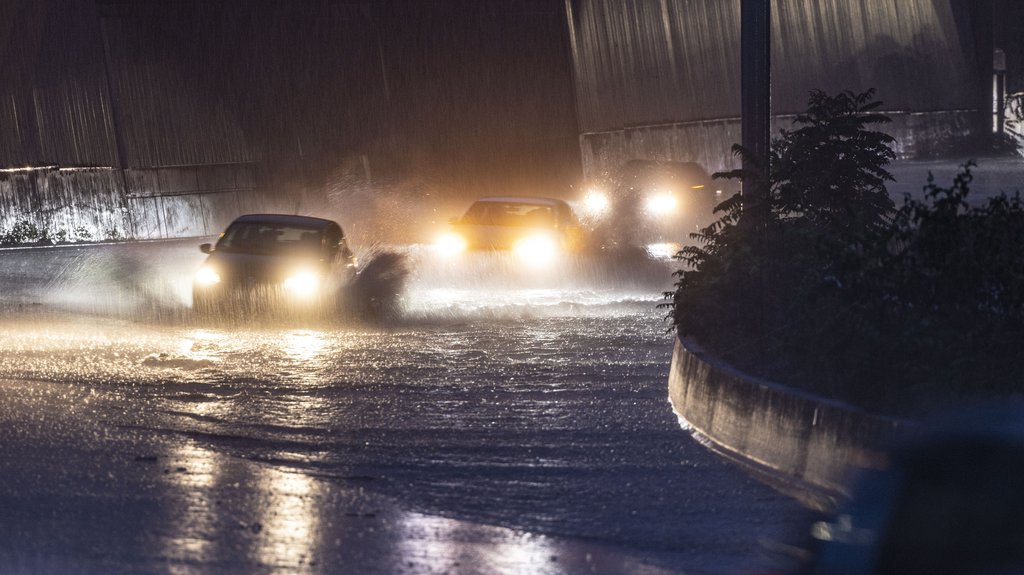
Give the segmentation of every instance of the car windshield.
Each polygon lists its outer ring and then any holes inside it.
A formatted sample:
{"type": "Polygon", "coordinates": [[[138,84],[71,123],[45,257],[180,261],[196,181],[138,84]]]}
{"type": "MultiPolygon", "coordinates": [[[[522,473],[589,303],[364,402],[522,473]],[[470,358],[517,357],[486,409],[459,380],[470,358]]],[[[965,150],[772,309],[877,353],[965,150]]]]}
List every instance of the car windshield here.
{"type": "Polygon", "coordinates": [[[300,252],[315,252],[322,247],[322,231],[316,228],[277,223],[255,222],[236,222],[230,226],[217,244],[217,250],[233,252],[266,254],[300,252]]]}
{"type": "Polygon", "coordinates": [[[555,223],[554,210],[549,206],[525,203],[505,202],[477,202],[471,206],[461,220],[462,224],[475,225],[517,226],[532,227],[553,227],[555,223]]]}

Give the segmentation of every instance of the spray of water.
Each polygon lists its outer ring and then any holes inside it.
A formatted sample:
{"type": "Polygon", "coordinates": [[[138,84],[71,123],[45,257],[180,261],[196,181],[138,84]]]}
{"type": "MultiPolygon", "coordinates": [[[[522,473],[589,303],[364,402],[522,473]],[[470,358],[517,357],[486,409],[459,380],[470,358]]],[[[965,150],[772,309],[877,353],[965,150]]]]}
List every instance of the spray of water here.
{"type": "Polygon", "coordinates": [[[196,247],[198,239],[176,241],[2,251],[0,308],[23,315],[62,313],[100,316],[161,325],[223,326],[380,325],[396,327],[489,318],[593,315],[637,307],[649,311],[671,282],[671,263],[650,259],[640,248],[601,250],[565,258],[545,270],[528,268],[508,253],[478,253],[447,261],[425,246],[374,247],[359,254],[363,264],[352,283],[315,314],[292,314],[244,302],[212,317],[199,315],[192,307],[191,282],[204,257],[196,247]]]}
{"type": "Polygon", "coordinates": [[[361,257],[368,262],[362,266],[352,284],[340,293],[339,317],[353,317],[360,320],[373,322],[392,321],[400,316],[403,297],[411,271],[408,256],[397,251],[375,248],[361,257]]]}
{"type": "Polygon", "coordinates": [[[661,293],[671,285],[671,262],[652,260],[642,249],[599,251],[564,257],[543,268],[528,266],[511,253],[503,252],[464,253],[450,259],[425,246],[412,246],[409,255],[414,267],[403,310],[403,322],[441,322],[501,318],[564,317],[611,313],[634,310],[649,312],[659,300],[661,293]]]}
{"type": "Polygon", "coordinates": [[[191,276],[202,257],[197,250],[191,258],[183,242],[100,245],[4,250],[0,255],[3,264],[0,268],[0,303],[9,309],[13,307],[38,313],[69,313],[106,316],[147,321],[182,321],[189,313],[189,293],[191,276]]]}

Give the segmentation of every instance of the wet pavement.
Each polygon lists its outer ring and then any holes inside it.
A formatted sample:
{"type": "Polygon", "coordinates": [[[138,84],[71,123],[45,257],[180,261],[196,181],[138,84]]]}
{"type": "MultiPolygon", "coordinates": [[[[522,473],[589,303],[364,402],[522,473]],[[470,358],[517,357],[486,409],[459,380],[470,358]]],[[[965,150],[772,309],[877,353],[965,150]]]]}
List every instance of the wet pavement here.
{"type": "Polygon", "coordinates": [[[423,514],[403,509],[395,500],[310,473],[224,454],[200,438],[151,433],[149,429],[88,417],[104,409],[90,403],[90,393],[77,395],[60,385],[5,380],[2,387],[2,424],[4,445],[0,569],[3,573],[516,573],[676,573],[615,548],[423,514]],[[37,414],[43,402],[51,415],[30,422],[24,414],[37,414]]]}
{"type": "Polygon", "coordinates": [[[0,330],[0,572],[17,573],[225,573],[739,573],[765,563],[765,540],[788,541],[801,533],[809,517],[798,505],[712,455],[682,431],[668,403],[666,385],[672,340],[656,306],[661,288],[639,272],[601,283],[602,270],[539,282],[482,281],[479,268],[460,275],[418,261],[399,316],[372,323],[344,317],[312,325],[197,322],[187,311],[188,275],[202,257],[189,242],[138,245],[0,251],[4,314],[0,330]]]}

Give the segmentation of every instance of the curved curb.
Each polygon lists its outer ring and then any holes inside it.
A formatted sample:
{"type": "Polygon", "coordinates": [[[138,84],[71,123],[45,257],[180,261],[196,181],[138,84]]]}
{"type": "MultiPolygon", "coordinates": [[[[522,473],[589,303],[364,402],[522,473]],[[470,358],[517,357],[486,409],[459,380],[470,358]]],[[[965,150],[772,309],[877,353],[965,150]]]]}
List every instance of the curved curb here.
{"type": "Polygon", "coordinates": [[[681,341],[676,338],[669,378],[669,399],[682,424],[694,432],[710,446],[727,457],[752,468],[780,487],[811,507],[825,508],[847,494],[846,478],[851,467],[877,467],[881,460],[879,447],[891,441],[909,424],[902,420],[871,414],[844,403],[819,397],[781,385],[749,376],[710,356],[692,341],[681,341]]]}

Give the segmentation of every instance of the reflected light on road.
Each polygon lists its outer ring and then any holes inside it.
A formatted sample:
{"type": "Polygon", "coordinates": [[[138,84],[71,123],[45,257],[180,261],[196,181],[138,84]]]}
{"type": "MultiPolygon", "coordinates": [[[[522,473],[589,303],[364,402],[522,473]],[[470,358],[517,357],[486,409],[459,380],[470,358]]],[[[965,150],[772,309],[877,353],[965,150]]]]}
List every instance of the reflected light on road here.
{"type": "Polygon", "coordinates": [[[323,354],[328,345],[328,341],[324,334],[320,332],[309,330],[298,330],[285,333],[282,340],[282,349],[289,358],[295,360],[304,362],[319,359],[323,354]]]}
{"type": "Polygon", "coordinates": [[[212,451],[191,442],[187,442],[171,451],[169,472],[167,476],[174,484],[185,504],[180,512],[176,512],[171,526],[170,535],[164,542],[164,556],[185,562],[212,560],[215,553],[213,546],[217,511],[211,506],[211,489],[216,482],[219,472],[216,456],[212,451]]]}
{"type": "Polygon", "coordinates": [[[317,504],[320,487],[315,480],[302,474],[267,468],[259,478],[260,490],[268,499],[263,505],[263,512],[260,524],[261,529],[257,538],[256,556],[263,564],[296,569],[315,560],[313,554],[319,540],[319,518],[317,504]]]}
{"type": "Polygon", "coordinates": [[[177,474],[178,482],[183,486],[205,488],[211,487],[215,483],[218,470],[214,454],[208,449],[190,442],[180,447],[175,449],[172,456],[176,466],[186,471],[177,474]]]}
{"type": "Polygon", "coordinates": [[[286,397],[281,397],[277,409],[264,413],[268,418],[277,419],[276,424],[289,426],[293,425],[319,427],[327,426],[333,414],[330,399],[322,394],[307,391],[323,384],[330,378],[326,369],[331,354],[335,349],[325,333],[311,330],[296,330],[280,334],[280,350],[285,358],[294,363],[288,377],[297,385],[297,389],[286,397]]]}
{"type": "Polygon", "coordinates": [[[497,573],[519,573],[526,572],[538,574],[558,574],[563,573],[563,569],[557,565],[552,565],[551,558],[555,555],[554,551],[543,537],[529,534],[514,533],[504,540],[497,542],[492,546],[485,550],[482,564],[486,566],[488,572],[497,573]]]}
{"type": "Polygon", "coordinates": [[[203,329],[192,329],[187,332],[179,345],[179,352],[184,356],[192,359],[217,361],[217,354],[223,353],[225,345],[231,343],[230,336],[225,332],[203,329]]]}
{"type": "Polygon", "coordinates": [[[453,570],[463,557],[459,557],[459,550],[452,537],[459,523],[445,518],[421,515],[417,513],[409,513],[400,518],[398,530],[401,534],[399,556],[410,566],[425,568],[427,572],[442,572],[453,570]]]}
{"type": "Polygon", "coordinates": [[[563,566],[551,559],[559,554],[543,536],[521,533],[508,529],[493,527],[484,527],[469,523],[440,517],[410,513],[403,516],[400,522],[400,530],[402,535],[400,556],[419,572],[446,572],[469,568],[471,572],[512,575],[522,573],[537,575],[559,575],[566,572],[563,566]]]}

